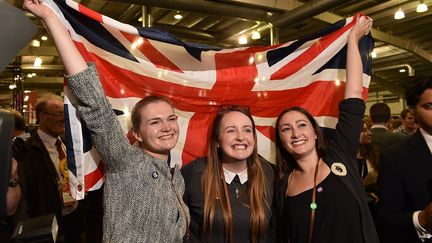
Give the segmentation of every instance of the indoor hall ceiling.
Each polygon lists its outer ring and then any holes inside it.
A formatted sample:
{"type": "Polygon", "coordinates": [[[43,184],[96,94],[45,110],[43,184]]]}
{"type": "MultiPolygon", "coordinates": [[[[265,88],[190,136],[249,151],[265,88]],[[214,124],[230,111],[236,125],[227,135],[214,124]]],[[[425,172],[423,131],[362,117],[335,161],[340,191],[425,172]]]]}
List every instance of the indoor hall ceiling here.
{"type": "MultiPolygon", "coordinates": [[[[250,36],[252,30],[258,30],[262,37],[258,40],[249,40],[248,45],[270,45],[270,22],[280,44],[316,31],[341,19],[361,12],[373,18],[374,22],[372,33],[375,40],[375,50],[377,57],[373,59],[373,75],[369,91],[372,97],[396,98],[402,96],[404,88],[414,76],[432,76],[432,0],[423,1],[430,9],[422,14],[415,11],[419,0],[365,0],[361,1],[321,0],[304,1],[284,0],[216,0],[212,1],[200,0],[118,0],[112,1],[90,0],[76,1],[107,16],[135,26],[141,26],[140,18],[145,11],[150,12],[152,26],[166,30],[184,41],[223,47],[239,47],[238,38],[242,35],[250,36]],[[406,17],[398,21],[393,18],[395,11],[400,8],[405,12],[406,17]],[[178,20],[174,17],[178,13],[184,17],[178,20]],[[405,68],[404,74],[398,71],[405,68]]],[[[51,40],[46,41],[41,41],[41,47],[26,46],[18,55],[6,71],[0,75],[0,92],[8,92],[8,85],[12,81],[14,67],[21,67],[24,75],[35,72],[37,76],[24,79],[24,89],[60,90],[62,86],[63,68],[51,40]],[[43,66],[37,69],[32,66],[37,55],[43,59],[43,66]]],[[[33,18],[38,27],[37,39],[46,34],[41,22],[33,18]]],[[[6,0],[8,2],[20,7],[23,0],[6,0]]]]}

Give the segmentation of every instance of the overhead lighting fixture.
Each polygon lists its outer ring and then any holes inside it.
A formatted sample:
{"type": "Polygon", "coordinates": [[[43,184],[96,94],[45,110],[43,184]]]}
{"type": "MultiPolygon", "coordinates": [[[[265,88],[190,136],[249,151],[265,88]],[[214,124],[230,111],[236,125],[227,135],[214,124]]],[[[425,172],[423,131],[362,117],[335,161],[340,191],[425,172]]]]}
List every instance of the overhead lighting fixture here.
{"type": "Polygon", "coordinates": [[[29,90],[24,90],[24,93],[31,93],[31,91],[29,90]]]}
{"type": "Polygon", "coordinates": [[[372,51],[371,54],[372,58],[376,58],[377,57],[377,53],[374,51],[372,51]]]}
{"type": "Polygon", "coordinates": [[[137,20],[140,22],[144,21],[143,20],[143,18],[141,17],[137,20]]]}
{"type": "Polygon", "coordinates": [[[48,37],[44,35],[42,37],[41,35],[41,40],[44,41],[48,40],[48,37]]]}
{"type": "Polygon", "coordinates": [[[182,19],[183,17],[178,11],[177,14],[174,15],[174,18],[178,20],[182,19]]]}
{"type": "Polygon", "coordinates": [[[43,62],[41,58],[40,57],[36,57],[34,63],[34,67],[40,67],[41,66],[43,62]]]}
{"type": "Polygon", "coordinates": [[[394,19],[398,20],[401,19],[405,18],[405,15],[402,9],[400,8],[395,12],[394,17],[394,19]]]}
{"type": "Polygon", "coordinates": [[[261,37],[260,33],[257,31],[253,31],[251,35],[251,39],[256,40],[260,39],[261,37]]]}
{"type": "Polygon", "coordinates": [[[400,74],[401,73],[405,73],[406,71],[406,69],[399,69],[400,74]]]}
{"type": "Polygon", "coordinates": [[[40,47],[40,41],[35,39],[33,41],[32,39],[31,46],[36,47],[40,47]]]}
{"type": "Polygon", "coordinates": [[[17,88],[17,85],[15,84],[10,84],[9,87],[9,89],[13,90],[13,89],[17,88]]]}
{"type": "Polygon", "coordinates": [[[238,43],[242,45],[249,43],[248,42],[246,37],[245,36],[241,36],[239,39],[238,43]]]}
{"type": "Polygon", "coordinates": [[[31,73],[28,73],[27,76],[27,78],[32,78],[33,77],[31,73]]]}
{"type": "Polygon", "coordinates": [[[416,12],[420,13],[428,11],[428,6],[422,1],[421,0],[419,5],[417,5],[416,12]]]}

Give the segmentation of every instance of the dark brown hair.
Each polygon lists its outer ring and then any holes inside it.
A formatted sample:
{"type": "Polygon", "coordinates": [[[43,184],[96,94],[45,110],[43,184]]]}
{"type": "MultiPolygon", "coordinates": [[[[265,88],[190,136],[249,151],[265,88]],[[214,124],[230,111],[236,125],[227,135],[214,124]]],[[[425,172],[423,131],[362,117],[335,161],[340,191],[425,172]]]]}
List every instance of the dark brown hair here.
{"type": "MultiPolygon", "coordinates": [[[[257,141],[257,138],[254,121],[248,109],[240,106],[231,106],[221,108],[218,112],[213,122],[209,138],[209,145],[207,163],[202,176],[202,188],[204,195],[204,232],[208,232],[212,230],[212,225],[215,215],[216,208],[221,208],[223,220],[225,225],[226,236],[230,243],[233,243],[232,216],[232,212],[221,161],[222,151],[217,145],[219,141],[219,135],[221,123],[224,116],[231,112],[239,112],[247,116],[252,121],[254,141],[257,141]]],[[[267,184],[262,163],[258,157],[257,146],[255,142],[255,146],[251,155],[247,160],[248,185],[247,189],[249,193],[250,223],[250,238],[252,243],[258,242],[260,237],[267,231],[266,224],[266,212],[269,207],[267,197],[267,184]]]]}

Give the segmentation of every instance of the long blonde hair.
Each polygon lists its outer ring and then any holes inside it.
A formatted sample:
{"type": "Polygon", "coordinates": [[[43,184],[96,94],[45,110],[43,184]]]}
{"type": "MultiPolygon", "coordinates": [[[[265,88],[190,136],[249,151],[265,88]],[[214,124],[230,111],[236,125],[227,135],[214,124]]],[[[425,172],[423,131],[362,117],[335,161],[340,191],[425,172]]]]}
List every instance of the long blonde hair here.
{"type": "MultiPolygon", "coordinates": [[[[226,238],[232,243],[233,242],[232,217],[232,212],[221,161],[221,148],[217,147],[221,122],[222,118],[229,112],[239,112],[247,116],[252,121],[254,140],[257,141],[255,126],[252,116],[247,108],[239,106],[229,106],[219,110],[213,122],[209,139],[209,145],[207,163],[202,176],[202,188],[204,196],[204,230],[205,234],[211,232],[217,206],[221,208],[223,220],[225,227],[226,238]]],[[[259,238],[264,234],[267,229],[266,225],[268,221],[266,217],[266,212],[269,208],[266,188],[268,187],[262,164],[258,156],[257,147],[255,146],[251,155],[247,160],[248,184],[247,189],[249,193],[249,207],[251,212],[250,223],[250,238],[252,243],[258,242],[259,238]]]]}

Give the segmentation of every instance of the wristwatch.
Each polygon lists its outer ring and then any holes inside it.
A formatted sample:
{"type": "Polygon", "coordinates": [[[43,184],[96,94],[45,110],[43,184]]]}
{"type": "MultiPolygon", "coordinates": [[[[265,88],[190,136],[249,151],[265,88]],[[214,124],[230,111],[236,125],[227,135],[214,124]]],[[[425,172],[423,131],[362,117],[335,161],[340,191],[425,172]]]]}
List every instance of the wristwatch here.
{"type": "Polygon", "coordinates": [[[19,178],[13,178],[9,180],[8,186],[12,188],[15,188],[19,183],[19,178]]]}

